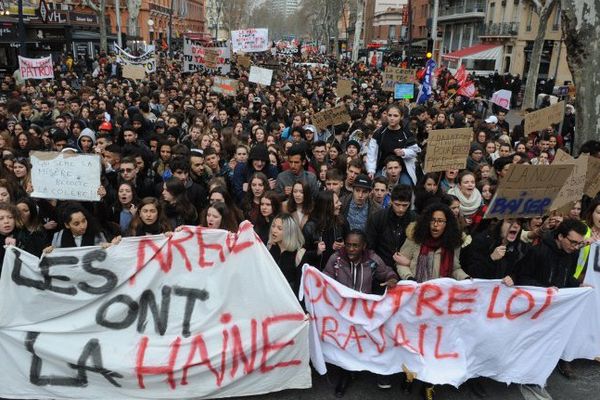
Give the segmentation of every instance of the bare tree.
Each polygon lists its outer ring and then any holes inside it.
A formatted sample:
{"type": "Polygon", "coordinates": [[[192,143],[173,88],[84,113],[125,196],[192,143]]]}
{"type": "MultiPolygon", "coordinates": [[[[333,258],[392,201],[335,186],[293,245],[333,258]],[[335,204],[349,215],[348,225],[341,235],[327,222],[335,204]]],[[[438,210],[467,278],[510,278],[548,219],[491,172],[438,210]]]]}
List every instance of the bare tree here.
{"type": "Polygon", "coordinates": [[[574,105],[576,110],[576,126],[575,145],[577,149],[585,141],[593,139],[598,140],[600,136],[600,10],[600,3],[596,0],[562,0],[562,27],[567,49],[567,60],[577,91],[574,105]]]}
{"type": "Polygon", "coordinates": [[[127,34],[131,37],[135,37],[139,35],[137,23],[140,10],[142,4],[142,0],[127,0],[128,19],[127,30],[127,34]]]}
{"type": "Polygon", "coordinates": [[[523,101],[523,108],[533,108],[535,105],[535,95],[543,47],[545,39],[548,21],[559,0],[529,0],[534,12],[539,18],[539,24],[531,55],[527,77],[526,86],[523,101]]]}
{"type": "Polygon", "coordinates": [[[106,8],[106,0],[94,0],[96,1],[88,0],[83,0],[82,4],[87,6],[91,8],[95,12],[97,16],[99,21],[100,41],[100,47],[101,51],[106,52],[108,51],[107,38],[106,16],[105,12],[106,8]]]}
{"type": "Polygon", "coordinates": [[[244,18],[250,14],[249,9],[248,0],[229,0],[227,1],[223,1],[223,7],[221,12],[222,18],[223,26],[228,32],[229,38],[231,35],[231,31],[234,30],[244,28],[243,23],[244,18]]]}

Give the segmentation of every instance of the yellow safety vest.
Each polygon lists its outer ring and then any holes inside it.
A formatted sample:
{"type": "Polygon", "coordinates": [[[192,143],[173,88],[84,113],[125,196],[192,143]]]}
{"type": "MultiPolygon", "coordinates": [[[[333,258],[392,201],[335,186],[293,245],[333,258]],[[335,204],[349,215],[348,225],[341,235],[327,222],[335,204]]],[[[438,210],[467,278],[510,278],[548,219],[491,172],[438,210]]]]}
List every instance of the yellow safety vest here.
{"type": "MultiPolygon", "coordinates": [[[[580,250],[576,268],[574,275],[575,279],[579,279],[581,275],[585,270],[587,263],[590,250],[591,246],[587,245],[580,249],[580,250]]],[[[589,239],[592,233],[591,229],[588,227],[587,231],[584,237],[585,239],[589,239]]]]}

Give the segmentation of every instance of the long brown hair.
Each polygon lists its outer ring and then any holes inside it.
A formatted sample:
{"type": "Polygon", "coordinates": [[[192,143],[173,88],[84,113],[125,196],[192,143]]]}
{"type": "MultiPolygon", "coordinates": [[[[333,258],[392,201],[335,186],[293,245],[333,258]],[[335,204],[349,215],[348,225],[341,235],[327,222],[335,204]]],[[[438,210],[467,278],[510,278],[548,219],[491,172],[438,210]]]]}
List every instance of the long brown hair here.
{"type": "Polygon", "coordinates": [[[161,202],[157,198],[151,197],[146,197],[141,200],[138,206],[138,211],[133,218],[129,228],[129,234],[136,237],[138,228],[142,227],[144,224],[140,217],[140,213],[142,208],[147,205],[153,205],[157,210],[158,217],[157,218],[158,227],[160,228],[161,233],[172,231],[172,228],[162,208],[161,202]]]}

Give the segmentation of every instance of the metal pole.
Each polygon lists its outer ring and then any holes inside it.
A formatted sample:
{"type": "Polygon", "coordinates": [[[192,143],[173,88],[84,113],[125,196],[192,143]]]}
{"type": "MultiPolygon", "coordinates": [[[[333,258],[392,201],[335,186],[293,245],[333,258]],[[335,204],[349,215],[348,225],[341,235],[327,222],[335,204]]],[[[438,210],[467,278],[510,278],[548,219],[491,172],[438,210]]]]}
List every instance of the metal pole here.
{"type": "Polygon", "coordinates": [[[26,34],[23,16],[23,0],[18,0],[18,34],[20,47],[19,50],[19,54],[23,57],[27,57],[26,40],[26,34]]]}
{"type": "Polygon", "coordinates": [[[121,26],[120,3],[120,0],[115,0],[115,11],[117,30],[117,42],[119,47],[121,48],[123,47],[121,31],[122,27],[121,26]]]}
{"type": "Polygon", "coordinates": [[[431,36],[433,43],[432,54],[432,58],[437,62],[436,52],[435,51],[436,47],[437,33],[437,28],[439,8],[439,0],[434,0],[433,6],[432,17],[431,32],[431,36]]]}
{"type": "Polygon", "coordinates": [[[412,0],[409,0],[407,4],[408,10],[408,46],[407,57],[408,63],[407,61],[408,68],[411,68],[412,48],[412,0]]]}
{"type": "Polygon", "coordinates": [[[172,46],[172,20],[173,14],[174,0],[171,0],[170,6],[169,21],[168,26],[168,39],[169,57],[172,58],[174,54],[172,46]]]}

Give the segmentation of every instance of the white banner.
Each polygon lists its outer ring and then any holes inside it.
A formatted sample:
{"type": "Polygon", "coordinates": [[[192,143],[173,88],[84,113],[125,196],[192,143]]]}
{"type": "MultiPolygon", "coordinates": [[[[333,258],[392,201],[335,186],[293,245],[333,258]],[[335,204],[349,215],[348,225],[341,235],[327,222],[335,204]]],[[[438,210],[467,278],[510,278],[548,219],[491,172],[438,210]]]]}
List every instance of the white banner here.
{"type": "Polygon", "coordinates": [[[337,365],[347,370],[366,370],[385,375],[401,372],[406,369],[415,373],[417,379],[435,384],[449,384],[458,386],[471,377],[484,376],[505,383],[527,383],[543,385],[555,367],[579,318],[583,306],[591,294],[591,288],[563,289],[524,287],[508,288],[499,281],[438,279],[422,284],[402,283],[384,296],[365,295],[349,289],[311,267],[305,266],[302,290],[307,310],[311,316],[310,344],[312,365],[322,374],[326,372],[325,362],[337,365]]]}
{"type": "Polygon", "coordinates": [[[22,79],[54,79],[53,62],[51,56],[36,59],[32,58],[27,58],[18,56],[19,64],[19,68],[22,79]]]}
{"type": "Polygon", "coordinates": [[[100,201],[98,190],[100,186],[101,163],[99,155],[93,154],[71,154],[58,152],[32,151],[30,157],[32,167],[31,172],[32,185],[34,190],[31,194],[31,197],[50,199],[92,201],[100,201]]]}
{"type": "Polygon", "coordinates": [[[268,29],[264,28],[257,29],[248,29],[232,31],[231,36],[232,50],[236,53],[241,51],[245,53],[256,52],[262,52],[268,50],[269,46],[268,29]]]}
{"type": "Polygon", "coordinates": [[[123,65],[142,65],[144,68],[146,73],[148,74],[156,72],[156,60],[154,50],[154,46],[152,46],[152,49],[141,55],[137,56],[128,53],[117,45],[114,46],[118,52],[117,58],[117,62],[123,65]]]}
{"type": "Polygon", "coordinates": [[[493,103],[507,110],[510,110],[510,105],[512,94],[512,92],[508,90],[503,90],[505,89],[494,92],[491,100],[492,102],[493,103]]]}
{"type": "Polygon", "coordinates": [[[229,47],[211,47],[210,49],[219,51],[218,65],[217,69],[210,69],[205,66],[205,48],[203,42],[184,36],[183,57],[183,72],[209,71],[213,71],[218,74],[224,75],[230,73],[230,51],[229,47]]]}
{"type": "Polygon", "coordinates": [[[309,388],[311,384],[308,354],[308,320],[282,274],[265,247],[255,234],[251,224],[245,221],[237,233],[189,226],[168,239],[161,235],[126,238],[118,245],[105,250],[98,247],[58,249],[40,259],[13,247],[7,248],[0,283],[0,360],[0,397],[28,399],[196,399],[256,395],[279,390],[309,388]]]}
{"type": "Polygon", "coordinates": [[[249,78],[249,82],[251,82],[268,86],[271,85],[273,74],[273,70],[268,69],[255,66],[251,66],[250,71],[249,78]]]}

